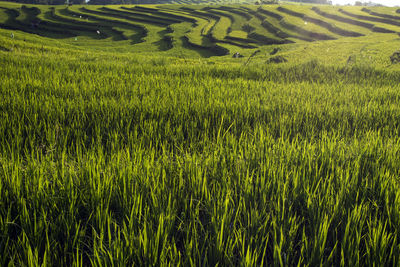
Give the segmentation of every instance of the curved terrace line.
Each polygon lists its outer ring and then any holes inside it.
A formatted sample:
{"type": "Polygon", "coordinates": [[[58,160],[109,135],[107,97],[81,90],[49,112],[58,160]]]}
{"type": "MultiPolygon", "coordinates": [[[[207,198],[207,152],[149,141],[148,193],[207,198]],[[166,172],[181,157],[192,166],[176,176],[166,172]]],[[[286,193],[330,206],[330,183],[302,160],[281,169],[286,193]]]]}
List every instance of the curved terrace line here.
{"type": "MultiPolygon", "coordinates": [[[[346,15],[350,17],[356,18],[361,20],[365,20],[374,22],[378,22],[382,23],[396,26],[400,26],[400,22],[394,21],[389,19],[381,18],[370,16],[366,16],[354,14],[350,12],[346,11],[342,9],[339,9],[339,12],[346,15]]],[[[374,27],[382,30],[379,32],[394,33],[394,31],[387,29],[379,27],[374,27]]]]}
{"type": "MultiPolygon", "coordinates": [[[[334,14],[332,14],[322,11],[318,8],[317,7],[313,7],[312,10],[318,14],[324,17],[335,20],[341,22],[366,28],[374,32],[387,32],[388,30],[377,27],[373,24],[360,21],[345,17],[334,14]]],[[[391,32],[393,31],[388,31],[391,32]]]]}
{"type": "Polygon", "coordinates": [[[350,37],[354,37],[365,36],[362,34],[357,32],[351,31],[346,30],[333,25],[329,23],[322,20],[311,17],[302,13],[296,12],[292,10],[282,7],[278,7],[278,10],[289,15],[290,15],[303,19],[303,20],[314,24],[320,27],[322,27],[328,30],[333,33],[343,36],[350,37]]]}
{"type": "Polygon", "coordinates": [[[376,12],[371,10],[367,8],[363,8],[361,9],[362,11],[374,16],[390,19],[396,20],[400,20],[400,16],[395,16],[387,14],[376,12]]]}

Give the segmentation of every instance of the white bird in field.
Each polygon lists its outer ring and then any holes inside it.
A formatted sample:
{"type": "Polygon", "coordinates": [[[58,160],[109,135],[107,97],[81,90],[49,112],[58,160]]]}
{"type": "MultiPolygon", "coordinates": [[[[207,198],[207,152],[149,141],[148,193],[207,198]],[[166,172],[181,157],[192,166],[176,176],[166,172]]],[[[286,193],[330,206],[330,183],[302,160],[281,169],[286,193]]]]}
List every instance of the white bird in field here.
{"type": "Polygon", "coordinates": [[[101,31],[97,30],[97,34],[100,34],[100,32],[101,31]]]}
{"type": "Polygon", "coordinates": [[[11,38],[13,39],[14,38],[14,34],[12,32],[11,34],[11,38]]]}

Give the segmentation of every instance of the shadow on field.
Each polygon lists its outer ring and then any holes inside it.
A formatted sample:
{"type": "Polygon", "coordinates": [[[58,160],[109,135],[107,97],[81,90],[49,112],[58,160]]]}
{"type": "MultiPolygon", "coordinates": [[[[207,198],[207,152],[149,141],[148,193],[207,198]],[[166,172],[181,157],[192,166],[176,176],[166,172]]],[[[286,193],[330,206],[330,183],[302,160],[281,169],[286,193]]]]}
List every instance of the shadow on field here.
{"type": "Polygon", "coordinates": [[[171,31],[166,29],[163,30],[156,33],[162,38],[158,41],[152,43],[156,45],[157,45],[159,51],[166,51],[171,49],[172,47],[173,49],[173,40],[172,36],[168,36],[167,34],[171,33],[171,31]]]}
{"type": "Polygon", "coordinates": [[[190,43],[189,43],[188,39],[183,36],[184,37],[180,37],[181,42],[182,40],[182,45],[184,48],[192,50],[197,52],[202,57],[207,58],[213,56],[217,56],[218,54],[213,52],[209,49],[200,47],[201,46],[197,47],[194,46],[190,43]]]}
{"type": "Polygon", "coordinates": [[[67,30],[54,27],[45,22],[43,22],[39,19],[35,15],[31,13],[32,9],[21,7],[22,12],[26,13],[26,18],[22,21],[16,19],[22,14],[18,10],[0,7],[6,11],[4,12],[8,17],[4,24],[0,24],[1,27],[7,29],[18,30],[29,33],[51,38],[57,39],[61,39],[71,37],[75,35],[67,30]]]}

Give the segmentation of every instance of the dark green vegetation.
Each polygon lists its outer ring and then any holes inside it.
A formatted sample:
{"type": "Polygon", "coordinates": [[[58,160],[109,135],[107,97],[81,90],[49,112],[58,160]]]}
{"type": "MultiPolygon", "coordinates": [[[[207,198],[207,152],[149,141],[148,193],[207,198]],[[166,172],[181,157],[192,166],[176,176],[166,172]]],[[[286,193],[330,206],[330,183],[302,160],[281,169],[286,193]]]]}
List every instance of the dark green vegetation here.
{"type": "Polygon", "coordinates": [[[0,266],[160,266],[171,265],[215,266],[299,265],[356,266],[360,265],[400,266],[400,106],[400,66],[391,63],[390,56],[400,48],[396,25],[385,20],[395,21],[395,10],[383,8],[364,10],[353,8],[319,7],[313,11],[311,6],[163,6],[51,7],[1,4],[0,12],[0,36],[0,266]],[[263,37],[283,44],[264,45],[263,37]],[[245,57],[231,58],[234,52],[239,52],[245,57]],[[357,37],[340,35],[349,32],[357,33],[357,37]],[[226,56],[213,57],[222,50],[226,56]]]}

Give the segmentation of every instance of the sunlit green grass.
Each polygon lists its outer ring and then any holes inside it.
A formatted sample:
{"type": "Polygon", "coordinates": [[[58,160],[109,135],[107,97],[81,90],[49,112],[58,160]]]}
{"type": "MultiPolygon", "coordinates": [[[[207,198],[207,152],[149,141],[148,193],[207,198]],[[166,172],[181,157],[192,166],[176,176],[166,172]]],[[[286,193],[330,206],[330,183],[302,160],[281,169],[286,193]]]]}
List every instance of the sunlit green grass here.
{"type": "Polygon", "coordinates": [[[180,37],[196,33],[199,37],[207,22],[205,18],[201,27],[189,31],[194,24],[187,22],[172,24],[170,31],[160,34],[172,37],[173,47],[160,51],[156,34],[164,28],[153,28],[143,43],[86,37],[54,39],[14,30],[0,30],[0,266],[133,266],[191,266],[318,266],[398,266],[400,262],[400,192],[399,188],[400,164],[398,158],[400,151],[400,65],[390,63],[390,55],[398,49],[399,37],[395,34],[371,33],[363,37],[259,47],[255,49],[239,49],[233,45],[223,44],[232,51],[238,51],[246,57],[233,59],[231,55],[213,57],[204,50],[187,45],[180,37]],[[287,63],[273,64],[267,60],[278,55],[287,59],[287,63]],[[152,37],[154,47],[146,47],[152,37]]]}

